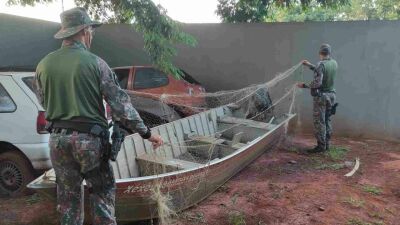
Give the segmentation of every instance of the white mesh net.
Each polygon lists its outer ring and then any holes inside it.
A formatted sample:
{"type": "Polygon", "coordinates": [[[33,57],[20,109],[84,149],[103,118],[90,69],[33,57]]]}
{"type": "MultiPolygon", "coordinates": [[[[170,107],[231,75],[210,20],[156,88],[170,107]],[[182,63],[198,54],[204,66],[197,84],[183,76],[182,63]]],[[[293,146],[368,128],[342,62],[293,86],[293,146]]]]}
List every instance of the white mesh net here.
{"type": "MultiPolygon", "coordinates": [[[[143,100],[146,105],[151,100],[151,105],[157,109],[157,115],[150,113],[143,113],[142,117],[147,125],[157,128],[152,132],[162,134],[165,144],[152,153],[147,152],[143,155],[137,154],[137,168],[139,177],[150,177],[154,180],[151,190],[151,196],[155,209],[151,209],[151,216],[159,218],[159,224],[170,224],[172,219],[176,212],[197,203],[226,181],[231,175],[227,178],[222,175],[216,178],[209,175],[209,165],[231,157],[256,142],[262,140],[259,138],[283,124],[286,133],[288,115],[294,113],[294,102],[296,94],[295,80],[302,74],[301,64],[297,64],[286,71],[277,75],[272,79],[264,83],[249,86],[241,89],[211,93],[169,94],[145,94],[145,101],[142,94],[132,91],[128,92],[135,104],[143,100]],[[201,175],[171,189],[170,179],[163,175],[186,170],[195,170],[201,167],[201,175]],[[174,122],[165,127],[157,126],[169,122],[174,122]],[[208,111],[219,108],[222,110],[213,113],[208,111]]],[[[237,168],[230,169],[229,172],[238,172],[242,166],[238,164],[237,168]]],[[[244,160],[243,165],[250,163],[244,160]]]]}

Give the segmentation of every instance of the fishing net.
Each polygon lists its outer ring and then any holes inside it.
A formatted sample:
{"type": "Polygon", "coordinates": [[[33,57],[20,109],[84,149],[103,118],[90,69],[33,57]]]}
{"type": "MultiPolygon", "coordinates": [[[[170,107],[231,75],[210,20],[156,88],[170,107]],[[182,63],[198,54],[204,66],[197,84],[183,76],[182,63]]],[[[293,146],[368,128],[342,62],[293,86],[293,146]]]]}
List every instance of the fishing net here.
{"type": "MultiPolygon", "coordinates": [[[[209,194],[208,190],[215,190],[222,181],[216,182],[211,180],[207,166],[218,160],[224,159],[255,140],[251,133],[255,131],[259,132],[257,136],[262,136],[261,128],[277,126],[287,119],[289,115],[295,112],[294,102],[297,90],[295,83],[302,74],[301,63],[263,83],[252,85],[236,90],[219,91],[214,93],[198,92],[183,94],[153,94],[128,91],[134,105],[140,104],[149,106],[153,109],[146,112],[141,112],[142,117],[147,125],[154,127],[153,133],[161,134],[165,143],[158,149],[151,152],[145,151],[143,156],[136,152],[137,169],[138,173],[134,176],[152,178],[150,203],[155,207],[148,207],[153,218],[159,218],[159,224],[170,224],[176,212],[197,203],[209,194]],[[171,185],[171,179],[163,175],[190,168],[195,168],[202,167],[201,175],[177,185],[171,185]],[[229,112],[229,117],[240,118],[240,122],[232,122],[215,123],[211,115],[203,112],[222,107],[228,108],[229,112]],[[169,126],[158,126],[169,122],[169,126]],[[249,126],[254,130],[246,131],[249,126]],[[213,122],[218,126],[209,125],[213,122]],[[153,113],[155,108],[158,113],[153,113]],[[184,122],[188,123],[186,128],[184,122]]],[[[271,78],[271,74],[265,74],[265,80],[271,78]]],[[[286,133],[287,127],[287,121],[284,125],[286,133]]],[[[149,143],[144,142],[145,149],[149,143]]]]}

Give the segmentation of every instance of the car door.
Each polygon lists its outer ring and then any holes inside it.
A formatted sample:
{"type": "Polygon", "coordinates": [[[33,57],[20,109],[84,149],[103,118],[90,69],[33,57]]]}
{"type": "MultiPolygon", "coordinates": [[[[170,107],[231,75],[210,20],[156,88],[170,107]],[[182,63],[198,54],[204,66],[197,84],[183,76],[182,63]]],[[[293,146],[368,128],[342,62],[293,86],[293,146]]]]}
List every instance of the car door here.
{"type": "Polygon", "coordinates": [[[33,143],[38,135],[36,132],[36,126],[37,108],[10,76],[2,75],[0,79],[0,139],[14,144],[33,143]]]}

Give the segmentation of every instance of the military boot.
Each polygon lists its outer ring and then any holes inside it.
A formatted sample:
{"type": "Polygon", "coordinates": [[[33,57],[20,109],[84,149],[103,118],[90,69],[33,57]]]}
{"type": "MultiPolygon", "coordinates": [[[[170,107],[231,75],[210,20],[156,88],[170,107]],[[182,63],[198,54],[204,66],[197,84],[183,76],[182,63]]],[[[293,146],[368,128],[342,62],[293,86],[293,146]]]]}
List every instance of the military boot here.
{"type": "Polygon", "coordinates": [[[318,143],[317,146],[312,149],[311,149],[306,152],[311,153],[320,153],[326,151],[326,146],[321,144],[322,143],[318,143]]]}

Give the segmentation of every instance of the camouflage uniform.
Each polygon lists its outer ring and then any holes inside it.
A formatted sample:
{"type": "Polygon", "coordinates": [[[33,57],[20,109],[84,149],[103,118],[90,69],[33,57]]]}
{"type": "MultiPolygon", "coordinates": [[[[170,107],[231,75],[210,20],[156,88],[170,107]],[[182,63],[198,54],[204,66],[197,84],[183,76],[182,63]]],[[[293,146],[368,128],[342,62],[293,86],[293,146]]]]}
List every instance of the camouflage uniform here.
{"type": "MultiPolygon", "coordinates": [[[[64,40],[62,48],[48,55],[39,63],[36,73],[37,97],[46,110],[46,120],[51,121],[72,121],[80,123],[88,123],[99,124],[106,129],[107,123],[104,112],[103,97],[111,107],[114,119],[118,120],[129,129],[137,131],[144,138],[149,138],[151,135],[150,131],[144,124],[138,113],[133,107],[129,96],[119,87],[114,74],[105,61],[88,51],[83,43],[75,41],[64,40]],[[68,106],[62,110],[56,108],[68,106]]],[[[54,128],[49,143],[52,163],[57,179],[57,188],[58,210],[61,216],[61,225],[78,225],[83,224],[84,216],[82,180],[86,181],[89,192],[89,197],[94,225],[116,225],[115,212],[115,194],[116,188],[114,174],[109,160],[103,158],[105,149],[103,145],[104,141],[99,137],[91,134],[79,132],[70,129],[54,128]]]]}
{"type": "MultiPolygon", "coordinates": [[[[315,73],[313,81],[305,87],[311,89],[312,95],[314,95],[313,100],[313,116],[314,130],[314,134],[317,140],[318,146],[323,149],[329,148],[329,141],[332,135],[332,129],[331,116],[332,107],[336,102],[336,94],[333,88],[333,82],[329,90],[324,90],[324,86],[326,82],[324,82],[324,73],[326,77],[328,75],[326,69],[324,65],[324,61],[322,61],[316,66],[311,65],[310,68],[315,73]],[[317,90],[319,94],[314,94],[317,90]]],[[[331,60],[330,58],[326,60],[331,60]]],[[[334,62],[336,65],[337,68],[336,62],[334,62]]]]}
{"type": "Polygon", "coordinates": [[[324,148],[326,148],[329,141],[332,135],[332,129],[331,116],[332,107],[336,101],[336,93],[324,93],[319,97],[314,97],[313,102],[313,116],[314,130],[314,134],[317,140],[318,145],[324,148]]]}

